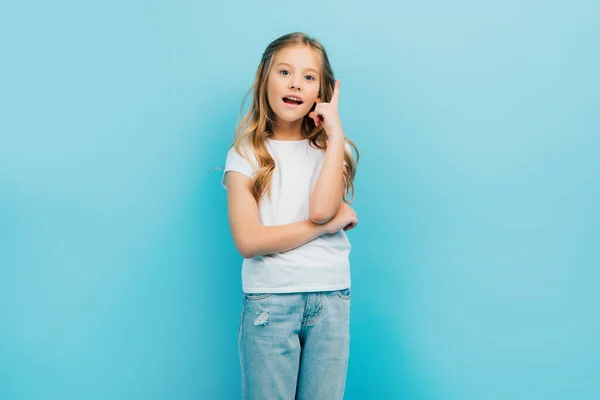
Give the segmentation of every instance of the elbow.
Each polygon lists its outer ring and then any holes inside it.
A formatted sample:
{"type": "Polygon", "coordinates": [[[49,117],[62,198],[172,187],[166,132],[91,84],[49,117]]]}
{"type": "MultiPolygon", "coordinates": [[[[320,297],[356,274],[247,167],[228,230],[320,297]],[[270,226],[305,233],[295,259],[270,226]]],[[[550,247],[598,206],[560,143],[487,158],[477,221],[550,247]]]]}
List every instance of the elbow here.
{"type": "Polygon", "coordinates": [[[328,212],[324,210],[317,210],[315,211],[311,211],[309,214],[309,218],[311,222],[322,225],[327,223],[328,222],[334,217],[335,213],[333,212],[328,212]]]}
{"type": "Polygon", "coordinates": [[[251,241],[247,240],[238,240],[235,244],[238,251],[241,255],[243,258],[248,259],[253,258],[259,255],[256,248],[255,247],[251,241]]]}
{"type": "Polygon", "coordinates": [[[309,208],[309,219],[314,223],[323,225],[330,221],[335,217],[339,210],[341,203],[336,203],[335,205],[331,205],[323,206],[315,205],[309,208]]]}
{"type": "Polygon", "coordinates": [[[241,254],[244,259],[250,259],[258,256],[258,254],[256,252],[249,249],[238,249],[239,253],[241,254]]]}
{"type": "Polygon", "coordinates": [[[265,247],[267,244],[261,237],[262,235],[259,227],[252,227],[254,228],[245,229],[241,231],[237,231],[234,235],[234,243],[236,248],[242,257],[246,259],[249,259],[262,256],[269,253],[265,253],[265,247]]]}
{"type": "Polygon", "coordinates": [[[257,256],[254,252],[246,250],[247,251],[239,250],[240,253],[244,259],[249,259],[253,258],[257,256]]]}
{"type": "Polygon", "coordinates": [[[256,249],[252,248],[249,246],[238,246],[238,250],[240,254],[241,254],[243,258],[248,259],[256,257],[259,255],[256,249]]]}

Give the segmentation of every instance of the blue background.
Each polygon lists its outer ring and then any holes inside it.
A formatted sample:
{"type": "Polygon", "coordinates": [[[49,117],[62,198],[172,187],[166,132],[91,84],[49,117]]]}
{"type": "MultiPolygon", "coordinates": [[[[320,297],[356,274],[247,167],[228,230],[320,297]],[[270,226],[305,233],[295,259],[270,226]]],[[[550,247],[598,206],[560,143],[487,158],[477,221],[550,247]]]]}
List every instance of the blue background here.
{"type": "Polygon", "coordinates": [[[240,263],[227,223],[225,191],[220,187],[221,171],[208,172],[224,163],[243,95],[251,84],[262,52],[270,41],[287,32],[304,31],[324,42],[341,88],[340,112],[347,136],[356,142],[361,152],[354,205],[362,224],[349,234],[353,247],[352,348],[345,399],[600,399],[599,241],[600,149],[600,4],[594,1],[322,2],[281,2],[105,1],[3,2],[0,24],[0,399],[233,399],[241,397],[236,337],[241,303],[240,263]]]}

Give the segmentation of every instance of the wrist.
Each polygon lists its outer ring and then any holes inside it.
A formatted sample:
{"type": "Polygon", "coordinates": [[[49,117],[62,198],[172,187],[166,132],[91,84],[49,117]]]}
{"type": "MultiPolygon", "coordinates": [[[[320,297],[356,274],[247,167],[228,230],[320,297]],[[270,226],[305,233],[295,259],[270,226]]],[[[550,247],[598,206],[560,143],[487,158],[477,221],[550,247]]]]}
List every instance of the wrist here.
{"type": "Polygon", "coordinates": [[[326,131],[328,138],[329,141],[340,141],[345,142],[345,138],[343,130],[340,128],[336,129],[332,129],[332,130],[328,132],[326,131]]]}
{"type": "Polygon", "coordinates": [[[314,229],[316,230],[318,235],[320,236],[327,233],[331,233],[329,231],[330,221],[324,224],[320,224],[310,221],[313,225],[314,229]]]}

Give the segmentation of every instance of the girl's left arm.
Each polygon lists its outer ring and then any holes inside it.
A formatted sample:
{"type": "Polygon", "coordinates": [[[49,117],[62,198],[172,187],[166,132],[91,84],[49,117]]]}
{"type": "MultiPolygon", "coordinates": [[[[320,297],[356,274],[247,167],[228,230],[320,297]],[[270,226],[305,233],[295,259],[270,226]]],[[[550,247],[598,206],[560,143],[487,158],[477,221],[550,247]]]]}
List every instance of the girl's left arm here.
{"type": "Polygon", "coordinates": [[[331,220],[337,213],[342,203],[344,186],[343,169],[343,163],[345,151],[345,139],[343,133],[330,136],[324,158],[322,167],[316,184],[311,194],[309,202],[309,219],[313,222],[319,224],[324,224],[331,220]]]}
{"type": "Polygon", "coordinates": [[[323,125],[328,137],[322,168],[309,200],[309,219],[316,224],[324,224],[331,220],[337,213],[341,205],[344,190],[343,165],[345,150],[345,139],[338,110],[340,91],[340,81],[336,80],[330,103],[319,102],[309,116],[314,119],[316,126],[323,125]]]}

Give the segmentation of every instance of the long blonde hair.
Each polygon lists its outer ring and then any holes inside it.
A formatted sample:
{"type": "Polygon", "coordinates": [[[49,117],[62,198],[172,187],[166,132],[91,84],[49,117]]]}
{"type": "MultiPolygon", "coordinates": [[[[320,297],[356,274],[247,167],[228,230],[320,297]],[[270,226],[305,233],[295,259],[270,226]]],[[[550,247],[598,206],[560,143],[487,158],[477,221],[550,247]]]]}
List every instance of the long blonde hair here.
{"type": "MultiPolygon", "coordinates": [[[[274,113],[267,100],[267,83],[274,59],[278,51],[289,46],[308,45],[320,55],[322,76],[320,83],[320,96],[323,102],[329,102],[332,96],[335,80],[325,49],[319,41],[301,32],[294,32],[280,37],[269,44],[263,54],[256,73],[255,80],[243,99],[235,132],[233,146],[239,154],[252,162],[244,152],[244,147],[248,146],[254,153],[258,166],[256,173],[251,183],[251,191],[257,203],[265,192],[270,193],[270,183],[275,166],[275,162],[266,148],[265,140],[273,135],[274,127],[274,113]],[[245,101],[251,92],[253,92],[253,100],[249,110],[243,118],[241,118],[245,101]]],[[[343,202],[350,203],[354,197],[354,188],[353,181],[356,174],[356,167],[359,157],[358,149],[352,141],[346,138],[347,142],[353,147],[357,155],[356,162],[346,150],[344,157],[346,168],[344,168],[344,189],[343,202]],[[351,192],[352,197],[348,198],[351,192]]],[[[301,129],[303,136],[309,140],[312,146],[319,149],[326,150],[327,146],[326,134],[323,125],[316,127],[313,119],[305,116],[303,120],[301,129]]]]}

